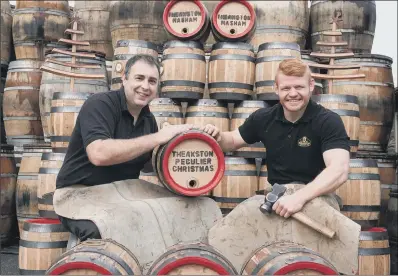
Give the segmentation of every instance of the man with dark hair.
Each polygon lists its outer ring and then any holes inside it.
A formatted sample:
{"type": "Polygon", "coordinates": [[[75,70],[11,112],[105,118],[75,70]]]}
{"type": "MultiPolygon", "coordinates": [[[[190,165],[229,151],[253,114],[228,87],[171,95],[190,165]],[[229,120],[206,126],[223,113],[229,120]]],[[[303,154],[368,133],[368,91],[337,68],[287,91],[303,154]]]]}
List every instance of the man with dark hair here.
{"type": "MultiPolygon", "coordinates": [[[[175,136],[192,128],[192,125],[169,125],[159,131],[154,117],[150,112],[148,104],[157,96],[161,72],[161,67],[156,58],[148,55],[137,55],[128,60],[122,79],[122,86],[121,90],[95,94],[86,100],[79,113],[62,168],[57,176],[56,188],[60,189],[78,184],[89,186],[104,184],[127,179],[135,179],[139,177],[140,171],[151,158],[151,152],[156,146],[166,143],[175,136]]],[[[65,227],[82,241],[91,238],[102,238],[95,224],[88,220],[74,220],[60,216],[60,219],[65,227]]]]}

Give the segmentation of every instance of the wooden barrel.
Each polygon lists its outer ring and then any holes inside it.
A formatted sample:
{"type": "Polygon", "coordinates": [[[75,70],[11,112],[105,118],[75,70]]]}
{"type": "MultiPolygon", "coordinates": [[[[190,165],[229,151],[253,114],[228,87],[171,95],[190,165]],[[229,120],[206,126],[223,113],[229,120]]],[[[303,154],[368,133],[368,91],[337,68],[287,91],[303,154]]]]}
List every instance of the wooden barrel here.
{"type": "Polygon", "coordinates": [[[368,227],[377,226],[379,218],[380,212],[381,195],[379,170],[376,161],[371,159],[351,159],[349,164],[350,168],[348,180],[336,190],[336,193],[342,200],[343,207],[341,209],[342,214],[350,218],[363,227],[368,227]]]}
{"type": "Polygon", "coordinates": [[[163,14],[163,23],[166,31],[171,40],[188,40],[204,42],[209,36],[211,27],[210,24],[210,19],[208,11],[205,6],[201,1],[195,1],[191,0],[189,1],[171,1],[167,4],[163,14]]]}
{"type": "Polygon", "coordinates": [[[104,240],[87,240],[77,245],[65,253],[55,260],[46,272],[46,275],[141,275],[142,271],[141,267],[136,257],[124,246],[110,239],[104,240]]]}
{"type": "Polygon", "coordinates": [[[193,130],[177,135],[167,143],[159,147],[154,150],[152,159],[153,167],[163,185],[168,189],[176,194],[188,196],[197,196],[205,194],[212,190],[221,180],[225,169],[224,156],[222,150],[214,138],[204,132],[193,130]]]}
{"type": "Polygon", "coordinates": [[[280,241],[265,245],[254,251],[244,265],[241,271],[240,275],[285,275],[289,274],[300,275],[308,275],[312,274],[319,275],[339,275],[337,269],[325,258],[311,249],[299,244],[288,241],[280,241]]]}
{"type": "Polygon", "coordinates": [[[232,264],[220,253],[210,245],[201,243],[192,243],[190,244],[178,244],[171,247],[154,262],[148,272],[148,275],[238,275],[232,264]]]}
{"type": "Polygon", "coordinates": [[[229,125],[229,118],[228,107],[226,103],[223,103],[216,100],[206,99],[202,99],[188,105],[186,114],[185,115],[185,123],[188,124],[194,124],[192,125],[203,127],[208,124],[211,124],[215,126],[222,132],[226,132],[230,130],[229,125]]]}
{"type": "Polygon", "coordinates": [[[77,93],[55,92],[53,95],[50,118],[51,122],[52,133],[51,140],[51,146],[54,152],[61,152],[66,153],[72,133],[74,129],[78,115],[82,106],[88,97],[92,95],[92,93],[77,93]]]}
{"type": "MultiPolygon", "coordinates": [[[[325,41],[325,39],[321,32],[332,30],[332,24],[330,24],[330,19],[334,16],[336,11],[342,11],[342,22],[338,23],[338,31],[342,32],[344,36],[337,37],[336,41],[343,41],[348,42],[348,49],[354,52],[363,53],[370,53],[372,48],[376,25],[376,6],[375,1],[311,1],[310,15],[311,34],[312,50],[315,52],[330,52],[330,47],[321,47],[315,44],[319,41],[325,41]]],[[[328,37],[326,41],[331,41],[331,37],[328,37]]],[[[343,50],[338,48],[337,51],[338,52],[343,50]]]]}
{"type": "Polygon", "coordinates": [[[0,32],[1,37],[0,41],[1,49],[0,57],[1,65],[3,66],[8,64],[10,60],[12,44],[12,18],[11,9],[9,1],[1,1],[1,13],[0,22],[1,34],[0,32]]]}
{"type": "Polygon", "coordinates": [[[163,187],[163,186],[158,177],[156,173],[157,172],[151,171],[153,172],[146,172],[140,171],[140,174],[139,179],[144,180],[157,185],[163,187]]]}
{"type": "Polygon", "coordinates": [[[46,219],[40,218],[42,219],[36,219],[28,220],[24,223],[22,232],[20,233],[19,252],[19,270],[22,275],[44,275],[46,271],[52,264],[55,260],[65,252],[70,234],[64,227],[59,220],[46,219]]]}
{"type": "MultiPolygon", "coordinates": [[[[104,79],[75,79],[74,82],[73,91],[71,88],[71,78],[66,76],[57,75],[47,72],[43,72],[40,89],[39,98],[40,114],[43,128],[44,138],[46,142],[50,142],[50,136],[52,136],[52,127],[50,119],[51,107],[51,103],[54,92],[65,92],[69,93],[71,92],[84,93],[88,92],[95,93],[105,92],[109,91],[106,68],[105,59],[98,57],[94,58],[96,59],[90,58],[76,57],[76,62],[86,65],[95,65],[100,67],[98,68],[78,68],[71,70],[71,68],[62,65],[46,62],[44,64],[45,66],[64,71],[85,74],[99,74],[104,75],[104,79]]],[[[72,59],[70,56],[59,54],[50,54],[45,57],[59,61],[70,63],[72,59]]]]}
{"type": "Polygon", "coordinates": [[[0,153],[0,186],[1,190],[0,205],[1,216],[0,231],[0,236],[1,244],[5,244],[15,235],[11,232],[16,221],[15,206],[15,195],[17,175],[14,157],[13,154],[13,146],[11,145],[1,144],[0,153]]]}
{"type": "Polygon", "coordinates": [[[296,43],[300,45],[300,48],[304,49],[308,32],[310,14],[307,0],[303,1],[250,1],[254,7],[257,19],[257,25],[255,33],[250,42],[256,49],[263,43],[277,42],[296,43]]]}
{"type": "Polygon", "coordinates": [[[129,59],[135,55],[140,54],[145,54],[150,55],[158,59],[158,50],[159,46],[151,42],[136,40],[118,40],[115,48],[112,68],[112,72],[111,89],[116,90],[120,89],[122,85],[122,80],[121,78],[124,72],[126,63],[129,59]]]}
{"type": "MultiPolygon", "coordinates": [[[[259,109],[268,107],[268,104],[262,101],[243,101],[237,105],[233,110],[230,122],[230,130],[233,131],[239,128],[252,113],[259,109]]],[[[264,145],[261,141],[246,147],[242,147],[233,153],[234,156],[239,156],[249,158],[266,158],[266,150],[264,145]]]]}
{"type": "Polygon", "coordinates": [[[183,124],[184,120],[181,105],[169,98],[156,98],[150,102],[149,107],[151,112],[155,117],[158,127],[158,129],[161,129],[164,122],[168,122],[169,124],[176,125],[183,124]]]}
{"type": "MultiPolygon", "coordinates": [[[[216,42],[212,31],[211,31],[207,40],[203,43],[204,45],[205,52],[207,53],[211,52],[212,47],[216,42]]],[[[205,1],[201,1],[207,9],[210,15],[210,20],[214,12],[215,8],[218,4],[219,3],[218,1],[204,0],[205,1]]]]}
{"type": "Polygon", "coordinates": [[[65,157],[65,153],[43,153],[42,156],[38,175],[39,185],[37,190],[38,202],[39,215],[44,218],[57,219],[58,217],[54,211],[52,200],[52,194],[56,188],[56,179],[62,165],[65,157]]]}
{"type": "Polygon", "coordinates": [[[45,60],[46,53],[51,52],[54,48],[62,50],[69,50],[67,45],[54,42],[38,41],[18,41],[14,43],[15,54],[17,59],[31,59],[43,61],[45,60]]]}
{"type": "Polygon", "coordinates": [[[110,28],[112,39],[112,44],[115,49],[118,40],[124,40],[129,39],[149,41],[154,43],[163,44],[167,39],[167,35],[163,25],[162,15],[168,2],[163,0],[159,1],[133,1],[125,0],[123,1],[112,1],[110,4],[110,28]]]}
{"type": "Polygon", "coordinates": [[[358,54],[353,58],[347,59],[336,60],[335,64],[357,64],[361,66],[361,69],[345,70],[334,70],[333,74],[337,75],[356,74],[360,73],[365,75],[364,79],[344,81],[333,81],[333,89],[332,94],[347,94],[357,96],[359,101],[361,125],[359,138],[360,142],[359,149],[363,151],[384,151],[388,142],[388,138],[392,128],[394,109],[394,89],[391,65],[393,60],[389,57],[380,55],[358,54]]]}
{"type": "Polygon", "coordinates": [[[18,60],[10,63],[9,69],[7,73],[7,77],[4,92],[3,107],[4,123],[8,144],[19,145],[27,144],[29,139],[43,139],[43,132],[40,118],[39,99],[39,92],[42,73],[39,69],[42,63],[41,61],[29,60],[18,60]]]}
{"type": "Polygon", "coordinates": [[[3,115],[3,95],[6,79],[6,78],[1,77],[0,86],[0,141],[5,144],[6,142],[6,134],[4,126],[3,115]]]}
{"type": "Polygon", "coordinates": [[[275,93],[275,76],[277,71],[279,67],[280,62],[286,59],[300,59],[301,57],[300,49],[299,45],[295,43],[279,42],[271,42],[259,45],[258,52],[256,62],[256,76],[255,80],[257,99],[260,100],[277,100],[280,98],[275,93]]]}
{"type": "Polygon", "coordinates": [[[40,144],[36,145],[24,145],[24,150],[18,175],[16,187],[16,211],[18,222],[19,231],[21,234],[23,225],[26,220],[39,218],[38,201],[37,193],[39,180],[38,181],[38,176],[42,155],[45,152],[51,152],[51,146],[48,144],[40,144]]]}
{"type": "Polygon", "coordinates": [[[389,220],[386,218],[388,206],[388,202],[390,198],[390,192],[394,189],[398,189],[398,185],[396,182],[396,159],[393,157],[389,157],[391,158],[376,159],[379,170],[381,187],[381,208],[380,213],[379,226],[383,227],[387,227],[389,220]]]}
{"type": "Polygon", "coordinates": [[[204,89],[206,81],[206,65],[205,54],[203,49],[203,45],[199,42],[193,41],[168,41],[164,46],[162,61],[164,71],[161,80],[161,96],[172,98],[177,100],[190,101],[203,98],[204,89]]]}
{"type": "Polygon", "coordinates": [[[324,94],[322,95],[316,95],[311,97],[314,101],[326,108],[338,114],[341,118],[345,127],[346,132],[350,139],[350,149],[351,157],[355,159],[358,149],[359,139],[360,125],[360,121],[359,102],[357,96],[347,95],[338,95],[324,94]]]}
{"type": "Polygon", "coordinates": [[[247,1],[244,0],[240,1],[220,1],[215,8],[212,15],[211,25],[214,37],[217,41],[226,42],[246,42],[252,37],[256,28],[256,14],[252,5],[247,1]]]}
{"type": "Polygon", "coordinates": [[[376,228],[376,227],[361,231],[359,240],[358,259],[358,275],[390,275],[390,258],[389,237],[386,228],[376,228]]]}
{"type": "Polygon", "coordinates": [[[398,241],[398,215],[397,217],[398,211],[398,189],[396,188],[395,188],[390,191],[388,204],[387,217],[387,228],[390,238],[396,241],[398,241]]]}
{"type": "Polygon", "coordinates": [[[208,83],[210,98],[219,100],[236,101],[248,100],[252,98],[254,85],[255,69],[255,60],[253,47],[249,44],[240,42],[231,43],[225,42],[220,42],[213,45],[209,61],[209,79],[208,83]]]}
{"type": "MultiPolygon", "coordinates": [[[[311,72],[314,73],[321,74],[321,70],[318,68],[316,68],[309,65],[314,64],[320,64],[320,62],[317,58],[310,56],[310,51],[305,50],[303,51],[302,49],[301,54],[301,58],[302,62],[308,64],[310,67],[311,72]]],[[[316,79],[315,80],[315,87],[312,93],[312,95],[315,95],[324,94],[323,89],[323,84],[322,80],[316,79]]]]}
{"type": "Polygon", "coordinates": [[[258,182],[258,177],[255,159],[248,159],[236,157],[225,157],[225,170],[224,175],[221,181],[212,191],[212,197],[218,204],[223,214],[226,214],[233,210],[236,206],[248,198],[255,195],[256,191],[259,189],[258,182]]]}

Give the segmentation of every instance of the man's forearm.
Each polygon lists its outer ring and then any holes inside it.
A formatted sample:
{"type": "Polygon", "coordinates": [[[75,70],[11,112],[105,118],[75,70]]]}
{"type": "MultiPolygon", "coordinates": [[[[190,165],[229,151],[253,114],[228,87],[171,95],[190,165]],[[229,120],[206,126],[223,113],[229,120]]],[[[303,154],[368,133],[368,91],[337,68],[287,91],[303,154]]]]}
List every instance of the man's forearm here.
{"type": "Polygon", "coordinates": [[[221,139],[219,142],[220,147],[222,148],[223,152],[228,152],[235,151],[236,149],[234,142],[233,137],[229,132],[221,132],[221,139]]]}

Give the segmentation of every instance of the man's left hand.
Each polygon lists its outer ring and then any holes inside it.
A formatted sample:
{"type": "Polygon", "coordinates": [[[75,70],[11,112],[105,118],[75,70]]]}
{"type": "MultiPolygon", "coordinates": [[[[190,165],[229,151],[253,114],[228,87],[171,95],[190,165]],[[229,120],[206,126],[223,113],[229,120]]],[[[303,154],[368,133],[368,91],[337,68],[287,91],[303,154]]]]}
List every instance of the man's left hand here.
{"type": "Polygon", "coordinates": [[[208,124],[200,128],[200,130],[210,135],[218,142],[219,142],[221,137],[221,133],[219,129],[215,126],[211,124],[208,124]]]}
{"type": "Polygon", "coordinates": [[[277,200],[273,206],[273,211],[274,209],[275,213],[283,217],[287,218],[291,216],[293,214],[301,210],[306,202],[304,198],[297,194],[293,194],[291,195],[286,195],[277,200]]]}

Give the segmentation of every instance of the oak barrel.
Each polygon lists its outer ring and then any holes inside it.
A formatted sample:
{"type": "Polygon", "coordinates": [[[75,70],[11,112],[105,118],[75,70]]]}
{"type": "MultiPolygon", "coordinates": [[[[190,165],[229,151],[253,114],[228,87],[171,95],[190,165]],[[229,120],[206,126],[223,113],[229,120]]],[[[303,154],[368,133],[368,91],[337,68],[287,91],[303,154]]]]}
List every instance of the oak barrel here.
{"type": "Polygon", "coordinates": [[[152,159],[153,167],[163,185],[168,189],[176,194],[188,196],[197,196],[206,194],[214,188],[221,181],[225,168],[224,155],[221,148],[213,137],[203,132],[195,130],[191,130],[176,136],[167,143],[159,147],[154,150],[152,159]]]}
{"type": "Polygon", "coordinates": [[[386,228],[379,228],[375,227],[361,231],[359,239],[358,260],[358,275],[390,275],[390,257],[389,238],[386,228]]]}
{"type": "Polygon", "coordinates": [[[311,249],[299,244],[287,241],[280,241],[265,245],[254,251],[243,266],[240,275],[285,275],[289,274],[300,275],[339,275],[337,269],[324,257],[311,249]]]}
{"type": "Polygon", "coordinates": [[[161,129],[164,122],[168,122],[169,124],[176,125],[183,124],[184,120],[181,105],[169,98],[156,98],[150,102],[149,107],[151,112],[155,117],[159,130],[161,129]]]}
{"type": "Polygon", "coordinates": [[[15,195],[17,175],[15,162],[13,152],[13,145],[1,144],[0,153],[0,186],[1,190],[0,205],[1,217],[0,230],[0,234],[1,244],[7,243],[14,235],[11,231],[16,223],[15,204],[15,195]]]}
{"type": "Polygon", "coordinates": [[[11,9],[9,1],[1,1],[1,14],[0,21],[1,19],[0,25],[1,31],[0,36],[1,34],[0,44],[1,48],[0,57],[0,63],[2,67],[8,65],[9,61],[10,61],[12,44],[12,16],[11,9]]]}
{"type": "Polygon", "coordinates": [[[398,189],[396,188],[395,188],[390,191],[388,203],[387,218],[387,227],[388,233],[391,239],[398,241],[398,193],[398,189]]]}
{"type": "Polygon", "coordinates": [[[94,240],[85,241],[77,245],[60,256],[53,262],[46,272],[46,275],[142,275],[142,269],[136,257],[124,246],[110,239],[94,240]]]}
{"type": "Polygon", "coordinates": [[[164,46],[162,61],[164,71],[161,77],[161,96],[184,101],[190,101],[203,98],[204,89],[206,81],[206,64],[205,55],[202,43],[194,41],[168,41],[164,46]]]}
{"type": "Polygon", "coordinates": [[[258,177],[255,159],[248,159],[236,157],[225,157],[225,170],[224,175],[221,181],[212,191],[212,197],[218,204],[223,214],[226,214],[233,210],[235,207],[248,198],[255,195],[255,194],[258,189],[258,177]]]}
{"type": "Polygon", "coordinates": [[[209,61],[209,78],[208,83],[210,98],[219,100],[236,101],[248,100],[252,98],[254,85],[255,71],[255,57],[253,47],[249,44],[241,42],[230,43],[228,42],[220,42],[213,45],[209,61]]]}
{"type": "MultiPolygon", "coordinates": [[[[319,74],[324,73],[318,68],[316,68],[309,65],[313,64],[320,64],[320,60],[314,57],[310,56],[310,51],[305,50],[303,51],[302,49],[301,54],[301,58],[302,62],[308,65],[312,73],[316,73],[319,74]]],[[[316,79],[315,80],[315,87],[312,93],[312,95],[315,95],[324,94],[323,91],[323,84],[322,80],[316,79]]]]}
{"type": "Polygon", "coordinates": [[[390,198],[390,194],[393,189],[398,189],[398,185],[396,182],[396,158],[386,156],[382,159],[376,159],[379,170],[381,187],[381,206],[380,215],[379,226],[383,227],[387,227],[387,226],[390,221],[385,217],[387,216],[388,202],[390,198]]]}
{"type": "Polygon", "coordinates": [[[279,42],[271,42],[259,45],[256,61],[255,72],[255,80],[257,99],[260,100],[277,100],[279,99],[277,94],[275,94],[276,88],[274,87],[275,83],[275,76],[277,71],[279,67],[280,62],[286,59],[301,59],[300,49],[299,45],[295,43],[279,42]]]}
{"type": "Polygon", "coordinates": [[[115,50],[114,51],[114,55],[112,67],[112,72],[111,89],[114,90],[120,89],[122,85],[122,80],[121,78],[124,73],[126,63],[129,59],[135,55],[140,54],[145,54],[150,55],[158,59],[158,50],[159,46],[151,42],[136,40],[119,40],[116,44],[115,50]]]}
{"type": "Polygon", "coordinates": [[[219,1],[212,14],[211,21],[212,32],[216,40],[222,42],[246,42],[252,37],[256,28],[256,15],[253,6],[247,1],[243,0],[241,1],[219,1]]]}
{"type": "Polygon", "coordinates": [[[188,105],[185,115],[185,124],[192,124],[199,127],[203,127],[209,124],[216,126],[221,132],[225,132],[229,131],[229,118],[228,107],[226,103],[223,103],[216,100],[208,99],[200,99],[188,105]]]}
{"type": "MultiPolygon", "coordinates": [[[[265,108],[270,106],[263,101],[243,101],[237,105],[233,110],[230,122],[230,130],[233,131],[239,128],[252,113],[261,108],[265,108]]],[[[266,158],[266,150],[262,142],[257,142],[257,143],[246,146],[248,147],[243,147],[239,149],[232,154],[235,156],[239,156],[249,158],[266,158]]]]}
{"type": "Polygon", "coordinates": [[[52,52],[52,49],[69,50],[67,45],[55,42],[37,41],[18,41],[14,43],[15,54],[17,59],[31,59],[43,61],[45,60],[46,53],[52,52]]]}
{"type": "Polygon", "coordinates": [[[44,275],[46,271],[51,265],[61,254],[65,252],[70,234],[64,227],[59,220],[46,219],[40,218],[42,219],[36,219],[28,220],[24,223],[22,231],[20,234],[19,251],[19,270],[22,275],[44,275]]]}
{"type": "Polygon", "coordinates": [[[148,275],[236,275],[238,274],[231,263],[220,253],[210,245],[202,243],[192,243],[190,244],[177,244],[167,249],[167,251],[154,261],[148,272],[148,275]]]}

